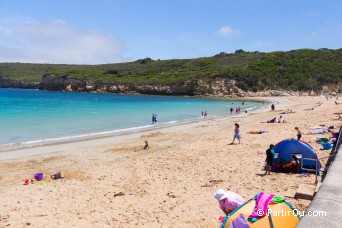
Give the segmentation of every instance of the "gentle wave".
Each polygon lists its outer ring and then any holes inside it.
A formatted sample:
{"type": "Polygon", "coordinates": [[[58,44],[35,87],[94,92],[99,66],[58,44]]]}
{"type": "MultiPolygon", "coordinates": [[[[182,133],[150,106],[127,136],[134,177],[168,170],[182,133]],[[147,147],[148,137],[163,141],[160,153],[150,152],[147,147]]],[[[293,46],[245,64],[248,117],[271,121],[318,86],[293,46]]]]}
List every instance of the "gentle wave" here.
{"type": "Polygon", "coordinates": [[[17,143],[2,144],[3,147],[16,145],[28,145],[41,144],[59,142],[71,141],[75,140],[91,138],[105,136],[110,136],[116,133],[132,132],[136,132],[141,130],[145,130],[153,127],[153,125],[145,125],[147,126],[129,127],[131,128],[120,129],[108,131],[92,133],[77,135],[63,137],[51,138],[47,139],[35,140],[17,143]]]}

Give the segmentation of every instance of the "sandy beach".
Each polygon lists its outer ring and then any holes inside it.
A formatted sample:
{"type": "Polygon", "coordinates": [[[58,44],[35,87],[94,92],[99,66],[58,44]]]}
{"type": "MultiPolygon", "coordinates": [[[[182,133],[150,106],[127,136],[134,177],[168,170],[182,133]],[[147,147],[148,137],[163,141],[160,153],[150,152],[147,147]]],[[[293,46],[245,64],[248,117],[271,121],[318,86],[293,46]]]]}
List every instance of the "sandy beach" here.
{"type": "MultiPolygon", "coordinates": [[[[219,227],[218,216],[223,215],[214,196],[215,191],[219,188],[236,192],[246,200],[250,199],[260,191],[284,195],[290,186],[297,186],[301,183],[314,183],[315,176],[301,177],[297,174],[273,173],[269,176],[261,176],[266,154],[257,153],[266,151],[270,143],[275,144],[282,140],[296,137],[295,127],[298,126],[304,134],[302,139],[312,146],[320,158],[328,155],[331,150],[319,150],[323,147],[315,142],[318,135],[308,135],[308,128],[322,124],[338,128],[342,121],[336,121],[334,113],[341,111],[342,105],[335,105],[335,98],[325,100],[319,97],[301,96],[303,97],[285,97],[259,98],[274,101],[276,108],[272,112],[269,106],[251,113],[226,117],[128,135],[13,151],[0,155],[0,192],[1,196],[0,217],[0,227],[131,227],[135,225],[146,227],[219,227]],[[260,123],[281,115],[285,109],[292,109],[295,113],[282,115],[287,123],[279,124],[260,123]],[[233,139],[234,123],[239,123],[242,137],[241,144],[228,145],[233,139]],[[33,175],[38,172],[44,173],[46,179],[41,183],[23,185],[25,178],[33,179],[33,175]],[[61,170],[65,177],[59,180],[53,180],[48,176],[61,170]],[[246,134],[254,130],[265,130],[270,132],[263,134],[246,134]],[[149,141],[150,149],[143,150],[145,139],[149,141]],[[15,158],[9,154],[15,155],[24,157],[15,158]]],[[[305,210],[311,202],[307,200],[287,200],[300,210],[305,210]]],[[[326,160],[321,163],[325,169],[326,160]]]]}

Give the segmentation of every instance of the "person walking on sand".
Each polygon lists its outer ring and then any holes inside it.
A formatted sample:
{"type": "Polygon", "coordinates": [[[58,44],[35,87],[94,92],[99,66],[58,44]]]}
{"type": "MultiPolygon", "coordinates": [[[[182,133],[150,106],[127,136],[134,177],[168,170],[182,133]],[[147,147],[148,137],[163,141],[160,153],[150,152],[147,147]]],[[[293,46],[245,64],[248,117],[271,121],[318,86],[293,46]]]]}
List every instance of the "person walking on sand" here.
{"type": "Polygon", "coordinates": [[[144,150],[149,149],[148,141],[146,139],[145,142],[144,150]]]}
{"type": "Polygon", "coordinates": [[[302,136],[302,132],[300,131],[298,127],[295,127],[295,130],[297,130],[297,140],[300,140],[302,136]]]}
{"type": "Polygon", "coordinates": [[[240,124],[235,123],[234,135],[232,143],[230,143],[231,145],[234,144],[235,139],[237,139],[239,142],[240,145],[241,134],[240,136],[239,125],[240,124]]]}
{"type": "Polygon", "coordinates": [[[242,197],[235,193],[230,191],[225,191],[222,189],[218,189],[215,194],[215,199],[218,200],[218,201],[220,208],[225,214],[227,216],[237,208],[243,204],[244,204],[244,201],[242,197]]]}
{"type": "Polygon", "coordinates": [[[267,161],[266,167],[266,171],[264,175],[270,175],[272,165],[274,157],[275,152],[274,151],[274,146],[272,143],[266,151],[266,163],[267,161]]]}

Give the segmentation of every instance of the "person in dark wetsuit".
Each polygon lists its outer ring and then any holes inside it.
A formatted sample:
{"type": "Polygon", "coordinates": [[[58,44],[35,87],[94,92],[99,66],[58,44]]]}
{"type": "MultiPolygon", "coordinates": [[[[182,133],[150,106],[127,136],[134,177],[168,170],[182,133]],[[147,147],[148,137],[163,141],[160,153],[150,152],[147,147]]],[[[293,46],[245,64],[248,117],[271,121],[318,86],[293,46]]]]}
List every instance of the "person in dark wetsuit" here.
{"type": "Polygon", "coordinates": [[[273,149],[274,147],[274,145],[272,144],[268,147],[270,148],[266,150],[266,161],[267,163],[266,167],[266,171],[264,175],[270,175],[270,173],[274,157],[274,153],[275,153],[273,149]]]}

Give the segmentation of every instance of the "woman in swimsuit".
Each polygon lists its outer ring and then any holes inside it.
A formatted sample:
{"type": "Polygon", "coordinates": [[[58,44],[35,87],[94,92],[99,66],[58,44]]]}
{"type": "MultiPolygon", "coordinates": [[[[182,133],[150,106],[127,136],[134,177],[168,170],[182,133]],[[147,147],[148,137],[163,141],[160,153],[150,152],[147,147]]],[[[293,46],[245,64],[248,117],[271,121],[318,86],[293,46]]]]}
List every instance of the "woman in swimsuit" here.
{"type": "Polygon", "coordinates": [[[235,123],[235,127],[234,132],[233,142],[230,144],[233,144],[236,138],[237,139],[238,139],[240,145],[241,134],[240,136],[239,128],[239,124],[235,123]]]}

